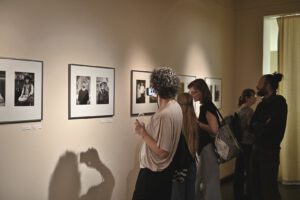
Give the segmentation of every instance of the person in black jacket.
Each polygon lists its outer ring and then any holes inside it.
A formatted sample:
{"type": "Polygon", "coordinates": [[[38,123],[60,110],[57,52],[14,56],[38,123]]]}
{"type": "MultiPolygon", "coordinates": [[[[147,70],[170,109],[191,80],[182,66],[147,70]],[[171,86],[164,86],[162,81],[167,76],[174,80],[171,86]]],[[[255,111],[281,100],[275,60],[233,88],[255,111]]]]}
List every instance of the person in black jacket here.
{"type": "Polygon", "coordinates": [[[255,136],[254,146],[252,151],[250,175],[252,179],[252,200],[280,200],[281,198],[278,188],[278,184],[277,180],[279,164],[280,145],[283,138],[286,126],[287,116],[287,104],[285,98],[277,93],[279,83],[282,79],[283,75],[279,73],[272,74],[263,75],[259,80],[257,87],[257,95],[264,98],[258,105],[250,123],[250,127],[255,136]]]}

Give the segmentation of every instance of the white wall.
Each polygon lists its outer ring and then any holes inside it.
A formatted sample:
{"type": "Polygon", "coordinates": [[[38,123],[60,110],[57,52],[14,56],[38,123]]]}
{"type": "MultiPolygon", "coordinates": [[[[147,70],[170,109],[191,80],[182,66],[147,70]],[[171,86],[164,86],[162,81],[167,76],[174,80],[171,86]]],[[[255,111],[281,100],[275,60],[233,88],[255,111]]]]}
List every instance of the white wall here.
{"type": "MultiPolygon", "coordinates": [[[[207,0],[155,0],[151,1],[141,0],[113,0],[109,1],[99,0],[70,0],[52,1],[28,0],[24,1],[12,0],[0,0],[0,56],[40,60],[44,61],[44,73],[43,118],[41,130],[22,131],[23,124],[14,124],[0,125],[0,199],[11,200],[35,200],[48,199],[50,180],[58,190],[60,186],[66,187],[76,197],[79,192],[74,181],[67,176],[73,168],[72,157],[64,156],[66,151],[78,154],[93,146],[98,152],[101,160],[113,175],[115,182],[113,189],[112,200],[130,199],[138,170],[138,151],[141,140],[133,132],[134,118],[130,117],[130,73],[131,69],[144,70],[151,70],[155,67],[164,66],[172,66],[178,73],[203,77],[221,77],[223,82],[222,112],[227,113],[233,110],[236,103],[232,101],[233,89],[233,25],[231,1],[207,0]],[[68,120],[68,63],[102,66],[116,68],[115,111],[112,123],[101,123],[101,119],[68,120]],[[60,159],[71,158],[63,166],[57,165],[60,159]],[[63,172],[52,176],[55,169],[63,172]]],[[[101,177],[96,171],[80,165],[80,172],[88,178],[81,181],[81,188],[86,189],[100,181],[101,177]]],[[[222,169],[223,176],[229,173],[226,166],[222,169]]],[[[99,196],[104,197],[103,191],[98,188],[99,196]]],[[[90,194],[92,199],[96,199],[96,194],[90,194]]],[[[114,184],[110,176],[108,183],[114,184]]],[[[59,191],[68,193],[67,189],[59,191]]],[[[64,196],[64,200],[71,199],[64,196]]]]}
{"type": "Polygon", "coordinates": [[[275,72],[271,69],[275,69],[277,72],[276,67],[278,67],[277,62],[278,40],[278,34],[279,30],[277,22],[277,20],[274,15],[274,17],[264,17],[263,39],[263,74],[271,73],[275,72]]]}
{"type": "Polygon", "coordinates": [[[235,19],[234,23],[235,31],[235,38],[234,42],[235,46],[234,50],[235,68],[235,76],[234,85],[235,93],[234,97],[237,98],[244,88],[255,88],[258,80],[262,74],[263,70],[263,22],[264,16],[267,16],[283,14],[299,12],[300,10],[300,1],[298,0],[245,0],[246,1],[235,0],[235,4],[234,15],[235,19]]]}

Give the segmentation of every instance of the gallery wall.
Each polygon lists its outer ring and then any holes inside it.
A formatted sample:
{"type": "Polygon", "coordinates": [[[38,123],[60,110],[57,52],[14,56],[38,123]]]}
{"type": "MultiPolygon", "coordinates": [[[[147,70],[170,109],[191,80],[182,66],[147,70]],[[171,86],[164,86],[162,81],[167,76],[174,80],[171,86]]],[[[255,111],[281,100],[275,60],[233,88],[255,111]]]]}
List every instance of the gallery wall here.
{"type": "MultiPolygon", "coordinates": [[[[268,0],[242,1],[236,0],[234,12],[235,20],[235,41],[234,39],[235,46],[234,50],[235,58],[235,78],[234,82],[235,94],[236,98],[242,90],[247,87],[255,88],[258,80],[263,72],[263,22],[264,16],[275,16],[287,14],[300,13],[300,0],[285,0],[287,1],[275,0],[270,1],[268,0]]],[[[283,171],[288,172],[293,181],[295,181],[297,171],[290,168],[284,167],[286,165],[282,162],[289,162],[293,163],[297,150],[297,146],[291,147],[289,145],[290,158],[284,157],[283,152],[286,153],[285,139],[282,143],[281,162],[282,164],[279,171],[279,179],[282,179],[281,174],[283,171]]],[[[282,180],[285,181],[290,181],[292,180],[282,180]]]]}
{"type": "Polygon", "coordinates": [[[234,45],[235,43],[234,52],[235,67],[234,74],[234,85],[235,93],[234,97],[238,97],[243,89],[248,87],[255,88],[258,80],[263,72],[263,22],[264,16],[268,16],[284,14],[295,13],[300,11],[300,1],[298,0],[245,0],[246,1],[234,0],[234,45]]]}
{"type": "MultiPolygon", "coordinates": [[[[0,199],[13,200],[22,199],[26,200],[59,199],[85,198],[92,199],[99,198],[116,200],[131,199],[132,193],[138,170],[138,151],[142,140],[134,134],[133,125],[135,118],[130,116],[130,70],[141,70],[152,71],[155,67],[169,66],[175,69],[178,74],[193,75],[203,78],[208,77],[222,78],[222,113],[227,114],[235,110],[235,100],[232,99],[234,83],[233,36],[233,14],[231,0],[224,1],[216,0],[156,0],[152,1],[140,0],[84,0],[43,1],[35,0],[0,0],[0,56],[18,58],[40,60],[44,61],[43,102],[43,121],[34,123],[0,124],[0,199]],[[69,63],[109,67],[115,68],[115,115],[111,118],[99,118],[68,120],[68,67],[69,63]],[[97,152],[101,161],[98,171],[79,163],[79,154],[93,147],[97,152]]],[[[222,177],[231,173],[232,163],[221,167],[222,177]]],[[[254,78],[258,70],[250,74],[254,78]]]]}

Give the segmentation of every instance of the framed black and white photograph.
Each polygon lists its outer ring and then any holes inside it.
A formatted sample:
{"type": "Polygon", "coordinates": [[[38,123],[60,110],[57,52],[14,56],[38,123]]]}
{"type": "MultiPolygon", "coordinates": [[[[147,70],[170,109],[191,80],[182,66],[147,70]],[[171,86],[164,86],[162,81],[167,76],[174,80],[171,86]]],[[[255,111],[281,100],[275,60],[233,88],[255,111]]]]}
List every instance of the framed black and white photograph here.
{"type": "Polygon", "coordinates": [[[145,104],[146,102],[146,90],[145,86],[146,84],[146,80],[136,80],[136,103],[139,104],[145,104]]]}
{"type": "Polygon", "coordinates": [[[178,75],[178,77],[180,81],[180,82],[177,94],[181,94],[182,93],[187,92],[189,91],[188,86],[188,84],[195,80],[196,78],[196,76],[186,75],[178,75]]]}
{"type": "MultiPolygon", "coordinates": [[[[188,87],[189,83],[190,83],[196,79],[196,76],[188,75],[178,75],[178,77],[180,81],[178,90],[177,95],[184,93],[188,93],[189,91],[188,87]]],[[[200,103],[194,101],[194,108],[196,113],[198,113],[200,107],[200,103]]]]}
{"type": "Polygon", "coordinates": [[[15,106],[34,106],[34,73],[26,72],[15,72],[15,106]]]}
{"type": "Polygon", "coordinates": [[[0,118],[0,123],[34,122],[42,120],[43,76],[43,62],[41,61],[23,59],[7,58],[0,58],[0,109],[1,113],[0,118]]]}
{"type": "Polygon", "coordinates": [[[109,78],[107,77],[98,77],[96,78],[97,84],[96,82],[97,86],[96,93],[97,93],[96,100],[97,104],[109,104],[109,87],[108,82],[109,84],[109,78]]]}
{"type": "Polygon", "coordinates": [[[157,101],[157,97],[154,90],[150,86],[150,77],[152,72],[146,71],[131,70],[131,116],[136,116],[140,114],[149,115],[154,114],[158,107],[157,101]]]}
{"type": "Polygon", "coordinates": [[[115,69],[106,67],[83,65],[73,64],[69,64],[69,119],[91,118],[104,117],[110,117],[114,116],[114,99],[115,77],[115,69]]]}
{"type": "Polygon", "coordinates": [[[222,87],[221,82],[222,82],[220,78],[205,78],[205,82],[206,82],[212,95],[212,100],[213,102],[219,110],[222,106],[222,87]]]}
{"type": "Polygon", "coordinates": [[[76,95],[77,97],[76,101],[76,105],[85,105],[90,104],[90,83],[91,77],[87,76],[77,76],[76,79],[76,95]]]}

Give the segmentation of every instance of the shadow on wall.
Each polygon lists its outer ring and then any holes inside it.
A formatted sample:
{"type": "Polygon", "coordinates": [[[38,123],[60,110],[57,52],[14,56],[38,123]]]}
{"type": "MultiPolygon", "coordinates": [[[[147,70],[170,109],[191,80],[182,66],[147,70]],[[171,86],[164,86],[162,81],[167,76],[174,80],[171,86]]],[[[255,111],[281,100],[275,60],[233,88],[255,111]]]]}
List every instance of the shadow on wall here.
{"type": "Polygon", "coordinates": [[[96,170],[103,176],[103,180],[100,184],[93,186],[88,189],[87,193],[80,196],[80,192],[81,188],[79,167],[77,156],[75,153],[68,151],[63,155],[60,158],[52,175],[49,188],[49,196],[48,200],[99,200],[97,199],[106,200],[111,200],[112,193],[115,183],[113,175],[109,169],[100,161],[98,153],[93,147],[85,152],[80,153],[80,162],[86,164],[87,166],[96,170]]]}

